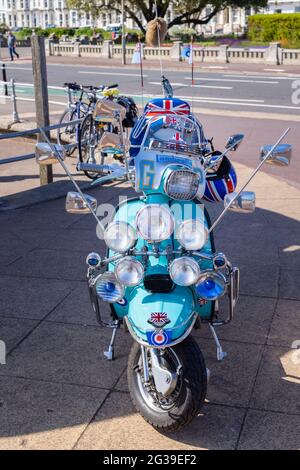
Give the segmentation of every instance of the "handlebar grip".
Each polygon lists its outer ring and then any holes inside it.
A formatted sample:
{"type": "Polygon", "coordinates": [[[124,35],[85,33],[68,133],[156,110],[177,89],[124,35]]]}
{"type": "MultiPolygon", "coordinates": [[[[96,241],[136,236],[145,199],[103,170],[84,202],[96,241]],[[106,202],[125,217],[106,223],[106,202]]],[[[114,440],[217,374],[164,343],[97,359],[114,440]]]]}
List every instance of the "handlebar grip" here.
{"type": "Polygon", "coordinates": [[[108,89],[118,88],[119,85],[117,84],[112,84],[114,85],[110,85],[105,88],[108,89]]]}

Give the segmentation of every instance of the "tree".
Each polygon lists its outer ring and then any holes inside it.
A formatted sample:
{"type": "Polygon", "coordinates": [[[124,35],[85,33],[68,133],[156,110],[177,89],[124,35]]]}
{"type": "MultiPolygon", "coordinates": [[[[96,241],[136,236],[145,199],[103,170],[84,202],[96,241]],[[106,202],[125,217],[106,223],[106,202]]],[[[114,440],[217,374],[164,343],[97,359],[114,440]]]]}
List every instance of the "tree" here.
{"type": "MultiPolygon", "coordinates": [[[[235,7],[251,7],[258,9],[266,6],[269,0],[173,0],[146,0],[124,0],[124,6],[127,17],[132,18],[144,34],[146,24],[155,18],[157,13],[157,17],[165,18],[169,7],[172,5],[176,15],[174,19],[168,23],[168,29],[176,25],[183,25],[188,24],[193,26],[206,24],[220,11],[230,6],[235,7]],[[143,20],[140,19],[139,12],[142,13],[143,20]]],[[[73,9],[91,14],[95,18],[101,14],[113,11],[117,13],[121,14],[121,2],[118,0],[67,0],[68,6],[73,9]]]]}

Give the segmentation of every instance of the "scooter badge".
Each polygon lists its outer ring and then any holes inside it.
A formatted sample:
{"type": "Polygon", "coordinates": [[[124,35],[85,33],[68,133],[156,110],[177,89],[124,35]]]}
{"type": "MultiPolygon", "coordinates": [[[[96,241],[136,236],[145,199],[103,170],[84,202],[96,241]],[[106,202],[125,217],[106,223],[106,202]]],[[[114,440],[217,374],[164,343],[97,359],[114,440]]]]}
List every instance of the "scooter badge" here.
{"type": "Polygon", "coordinates": [[[148,320],[148,323],[156,327],[157,328],[161,328],[167,324],[171,322],[170,321],[167,315],[167,313],[163,312],[153,312],[152,311],[151,316],[148,320]]]}

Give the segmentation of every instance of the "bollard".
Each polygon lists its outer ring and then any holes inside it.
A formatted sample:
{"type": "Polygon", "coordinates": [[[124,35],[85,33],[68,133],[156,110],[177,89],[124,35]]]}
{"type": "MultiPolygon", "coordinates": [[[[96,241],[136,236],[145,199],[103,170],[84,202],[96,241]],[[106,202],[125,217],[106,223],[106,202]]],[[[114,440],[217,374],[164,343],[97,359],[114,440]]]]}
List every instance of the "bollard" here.
{"type": "Polygon", "coordinates": [[[7,85],[6,81],[7,83],[6,67],[4,63],[2,65],[2,78],[3,82],[5,82],[4,88],[5,92],[5,96],[8,96],[8,89],[7,85]]]}
{"type": "Polygon", "coordinates": [[[17,123],[21,122],[19,118],[18,112],[17,109],[17,104],[15,86],[15,80],[13,79],[11,79],[11,87],[12,93],[11,97],[13,104],[13,123],[17,123]]]}

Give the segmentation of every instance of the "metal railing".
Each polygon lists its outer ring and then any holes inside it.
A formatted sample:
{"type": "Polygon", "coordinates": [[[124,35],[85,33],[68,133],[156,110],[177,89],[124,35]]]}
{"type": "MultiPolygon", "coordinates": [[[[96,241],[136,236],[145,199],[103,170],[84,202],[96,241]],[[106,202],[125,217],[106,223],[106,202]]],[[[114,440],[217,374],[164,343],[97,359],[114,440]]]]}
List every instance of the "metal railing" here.
{"type": "MultiPolygon", "coordinates": [[[[52,130],[56,130],[71,125],[77,125],[81,123],[84,118],[76,120],[65,122],[58,124],[51,125],[43,128],[36,128],[24,131],[10,132],[4,134],[0,134],[0,141],[3,140],[15,138],[22,137],[37,135],[41,134],[43,130],[46,134],[52,130]]],[[[5,164],[13,163],[19,161],[31,159],[35,157],[35,153],[28,154],[18,156],[10,157],[0,160],[0,165],[5,164]]],[[[76,144],[67,144],[63,146],[67,149],[72,147],[76,144]]]]}
{"type": "MultiPolygon", "coordinates": [[[[16,82],[14,78],[9,81],[0,81],[0,91],[2,87],[4,89],[4,93],[0,95],[0,99],[10,100],[12,104],[12,124],[21,122],[17,106],[17,101],[31,102],[35,102],[34,98],[25,97],[17,95],[17,87],[20,86],[31,88],[34,88],[34,84],[26,83],[16,82]]],[[[52,100],[48,100],[48,103],[53,105],[62,106],[66,107],[68,103],[67,102],[61,102],[52,100]]],[[[48,86],[48,90],[64,90],[64,87],[54,86],[48,86]]]]}

